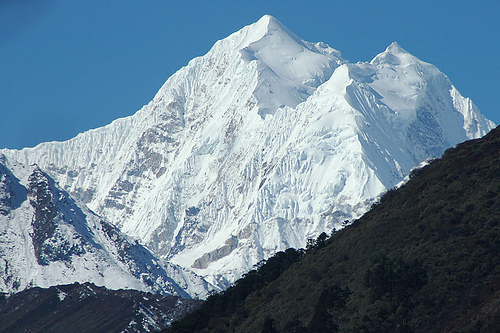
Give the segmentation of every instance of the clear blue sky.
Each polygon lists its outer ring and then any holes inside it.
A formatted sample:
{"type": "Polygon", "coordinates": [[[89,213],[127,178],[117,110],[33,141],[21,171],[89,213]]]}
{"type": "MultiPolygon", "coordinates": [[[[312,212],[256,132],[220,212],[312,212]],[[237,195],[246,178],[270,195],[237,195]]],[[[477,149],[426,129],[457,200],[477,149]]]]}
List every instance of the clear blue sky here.
{"type": "Polygon", "coordinates": [[[311,42],[322,41],[337,49],[351,62],[368,61],[394,41],[422,60],[432,63],[445,72],[463,96],[470,97],[485,115],[496,123],[500,123],[500,110],[497,106],[500,71],[498,60],[500,52],[500,1],[424,0],[337,1],[333,0],[286,1],[270,0],[239,1],[98,0],[0,0],[0,148],[19,148],[36,145],[41,142],[68,139],[83,131],[105,125],[117,118],[130,115],[149,102],[167,78],[193,58],[205,54],[216,41],[256,21],[264,14],[271,14],[300,37],[311,42]]]}

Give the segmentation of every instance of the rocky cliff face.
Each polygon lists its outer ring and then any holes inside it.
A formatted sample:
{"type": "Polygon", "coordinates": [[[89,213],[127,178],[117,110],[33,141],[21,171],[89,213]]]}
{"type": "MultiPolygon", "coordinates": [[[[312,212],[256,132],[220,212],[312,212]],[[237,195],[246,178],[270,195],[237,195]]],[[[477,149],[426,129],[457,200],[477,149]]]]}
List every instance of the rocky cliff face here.
{"type": "Polygon", "coordinates": [[[360,216],[369,208],[374,198],[403,179],[411,169],[427,158],[439,156],[447,148],[467,139],[481,137],[494,126],[483,117],[471,101],[461,96],[445,75],[435,67],[418,59],[394,43],[370,62],[351,64],[336,50],[323,43],[314,44],[301,40],[273,17],[265,17],[216,43],[206,55],[195,59],[170,77],[151,102],[132,116],[116,120],[107,126],[83,133],[68,141],[45,143],[34,148],[1,151],[8,160],[25,165],[36,163],[66,191],[125,233],[136,238],[162,259],[189,269],[205,277],[216,286],[225,287],[260,260],[286,247],[304,247],[306,240],[360,216]]]}
{"type": "Polygon", "coordinates": [[[47,265],[52,261],[68,261],[72,255],[80,255],[86,252],[82,242],[70,244],[68,240],[64,240],[65,237],[56,232],[57,225],[53,222],[57,215],[57,206],[53,201],[53,197],[49,183],[49,178],[37,166],[28,179],[28,185],[27,190],[29,202],[34,211],[31,227],[31,235],[34,252],[38,264],[43,265],[47,265]]]}

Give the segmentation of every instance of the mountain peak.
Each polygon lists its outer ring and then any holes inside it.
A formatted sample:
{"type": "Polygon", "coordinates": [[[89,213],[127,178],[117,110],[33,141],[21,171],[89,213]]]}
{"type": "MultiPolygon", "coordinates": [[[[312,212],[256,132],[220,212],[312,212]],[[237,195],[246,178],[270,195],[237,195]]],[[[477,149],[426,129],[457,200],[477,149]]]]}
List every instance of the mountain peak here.
{"type": "Polygon", "coordinates": [[[386,48],[385,52],[390,53],[410,53],[407,51],[399,44],[395,41],[394,41],[386,48]]]}
{"type": "Polygon", "coordinates": [[[283,25],[279,20],[274,17],[270,15],[264,15],[256,22],[246,27],[247,31],[245,40],[244,44],[249,45],[262,39],[269,35],[280,35],[284,38],[287,39],[291,38],[297,42],[301,43],[303,41],[283,25]]]}
{"type": "Polygon", "coordinates": [[[276,18],[270,15],[265,15],[256,23],[259,25],[264,26],[267,33],[271,33],[279,31],[298,38],[295,34],[288,29],[276,18]]]}
{"type": "Polygon", "coordinates": [[[281,22],[277,19],[271,15],[267,14],[264,15],[255,23],[267,25],[268,26],[274,24],[280,24],[281,26],[281,22]]]}
{"type": "Polygon", "coordinates": [[[402,47],[394,40],[385,50],[385,51],[377,55],[371,62],[371,64],[376,65],[402,66],[406,66],[412,63],[422,62],[419,59],[407,51],[402,47]]]}
{"type": "Polygon", "coordinates": [[[322,43],[313,44],[303,40],[288,29],[277,19],[269,15],[265,15],[255,23],[245,27],[225,40],[231,41],[231,47],[236,47],[241,59],[247,64],[253,61],[258,68],[258,82],[253,94],[256,98],[260,116],[274,113],[279,107],[284,106],[294,107],[308,98],[316,88],[330,77],[336,67],[345,62],[338,51],[322,43]]]}

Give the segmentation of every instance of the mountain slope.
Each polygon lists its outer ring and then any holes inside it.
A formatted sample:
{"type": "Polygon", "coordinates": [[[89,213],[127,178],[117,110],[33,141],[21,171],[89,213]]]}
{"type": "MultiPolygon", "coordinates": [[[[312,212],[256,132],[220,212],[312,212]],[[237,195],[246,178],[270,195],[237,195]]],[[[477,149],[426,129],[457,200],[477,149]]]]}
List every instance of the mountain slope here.
{"type": "Polygon", "coordinates": [[[216,43],[206,55],[194,59],[168,79],[152,101],[131,117],[119,119],[107,126],[83,133],[68,141],[47,143],[21,150],[1,150],[8,160],[25,165],[36,163],[66,191],[127,234],[137,239],[161,258],[202,275],[215,285],[224,288],[260,260],[288,247],[304,247],[306,240],[362,215],[381,192],[399,183],[411,169],[427,158],[440,156],[445,149],[465,140],[482,136],[494,126],[482,116],[472,102],[459,94],[445,75],[433,66],[417,59],[394,43],[368,63],[349,64],[337,51],[322,43],[313,44],[300,39],[273,17],[265,17],[216,43]]]}
{"type": "Polygon", "coordinates": [[[86,208],[79,205],[66,193],[58,189],[53,180],[36,166],[26,167],[16,165],[8,166],[0,161],[0,291],[12,293],[34,286],[47,287],[60,284],[78,282],[91,282],[113,289],[125,288],[149,291],[166,295],[205,297],[207,290],[212,288],[200,278],[173,265],[162,266],[157,258],[141,245],[132,241],[117,229],[104,221],[86,208]]]}
{"type": "MultiPolygon", "coordinates": [[[[174,325],[173,332],[195,331],[240,332],[469,332],[496,332],[500,326],[500,230],[500,127],[481,139],[469,141],[447,151],[443,157],[412,173],[410,181],[397,190],[391,190],[363,217],[307,252],[298,263],[294,264],[275,280],[247,297],[224,314],[221,305],[233,302],[224,295],[210,298],[202,308],[174,325]]],[[[226,295],[238,295],[238,287],[247,285],[246,278],[236,283],[233,292],[226,295]]]]}
{"type": "Polygon", "coordinates": [[[5,332],[116,332],[153,332],[165,327],[172,321],[181,317],[184,313],[197,307],[203,301],[179,298],[171,296],[166,297],[132,290],[122,290],[112,291],[89,283],[64,285],[45,289],[36,287],[4,298],[0,295],[0,331],[5,332]]]}

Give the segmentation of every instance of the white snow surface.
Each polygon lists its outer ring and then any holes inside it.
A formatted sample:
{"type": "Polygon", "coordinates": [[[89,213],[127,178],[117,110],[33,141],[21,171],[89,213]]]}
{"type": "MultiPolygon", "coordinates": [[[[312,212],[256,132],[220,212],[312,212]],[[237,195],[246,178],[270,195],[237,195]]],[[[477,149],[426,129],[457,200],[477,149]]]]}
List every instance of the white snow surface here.
{"type": "Polygon", "coordinates": [[[132,116],[119,119],[104,127],[85,132],[68,141],[44,143],[36,147],[19,150],[1,150],[7,160],[27,166],[35,163],[57,181],[58,185],[99,215],[148,247],[162,260],[188,269],[223,289],[261,260],[289,247],[304,247],[307,239],[316,237],[323,231],[329,232],[362,215],[380,193],[402,181],[411,169],[428,158],[440,156],[444,150],[466,140],[481,137],[494,127],[468,98],[462,97],[446,76],[435,67],[418,59],[394,43],[370,62],[350,63],[342,58],[340,52],[323,43],[309,43],[298,38],[273,17],[266,15],[257,22],[217,42],[207,54],[194,59],[167,80],[152,101],[132,116]]]}

